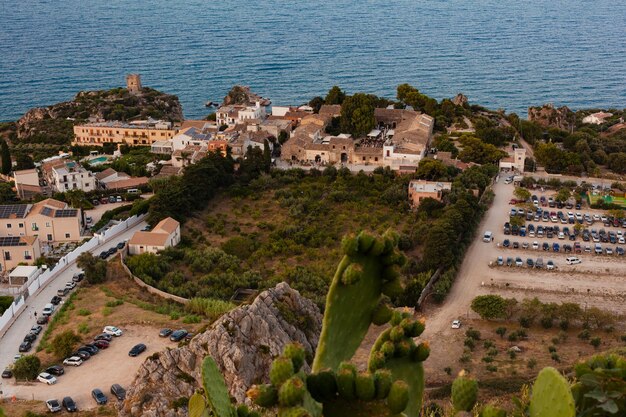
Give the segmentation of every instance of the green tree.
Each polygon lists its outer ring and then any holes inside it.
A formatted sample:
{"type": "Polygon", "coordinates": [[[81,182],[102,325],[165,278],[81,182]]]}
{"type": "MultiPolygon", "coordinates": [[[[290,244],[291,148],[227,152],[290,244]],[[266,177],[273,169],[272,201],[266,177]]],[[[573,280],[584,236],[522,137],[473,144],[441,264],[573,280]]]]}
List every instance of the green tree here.
{"type": "Polygon", "coordinates": [[[564,202],[568,200],[571,196],[571,191],[567,188],[561,188],[558,192],[554,199],[557,201],[564,202]]]}
{"type": "Polygon", "coordinates": [[[77,265],[84,271],[87,282],[91,284],[95,284],[102,283],[106,279],[107,263],[103,260],[95,257],[89,252],[83,252],[77,259],[77,265]]]}
{"type": "Polygon", "coordinates": [[[13,367],[13,373],[15,378],[19,380],[34,380],[37,376],[41,367],[41,363],[39,358],[34,355],[28,355],[21,358],[16,361],[13,367]]]}
{"type": "Polygon", "coordinates": [[[484,319],[497,319],[506,317],[506,312],[507,302],[503,297],[496,295],[481,295],[483,296],[478,296],[473,299],[471,305],[472,310],[479,314],[484,319]]]}
{"type": "Polygon", "coordinates": [[[278,136],[278,142],[281,146],[282,145],[289,139],[289,135],[286,131],[282,130],[281,131],[278,136]]]}
{"type": "Polygon", "coordinates": [[[531,195],[530,191],[522,187],[516,187],[514,193],[515,197],[518,199],[526,201],[530,199],[531,195]]]}
{"type": "Polygon", "coordinates": [[[415,176],[420,179],[431,180],[439,180],[447,178],[448,172],[446,165],[442,162],[438,160],[432,159],[422,159],[419,163],[415,176]]]}
{"type": "Polygon", "coordinates": [[[491,144],[485,143],[477,137],[468,136],[460,139],[461,144],[463,145],[463,149],[459,154],[459,158],[464,162],[473,162],[479,164],[494,164],[507,155],[506,153],[495,146],[491,144]]]}
{"type": "Polygon", "coordinates": [[[79,336],[71,330],[67,330],[57,335],[52,339],[51,343],[51,347],[55,355],[59,358],[64,358],[70,356],[74,350],[76,346],[81,340],[79,336]]]}
{"type": "Polygon", "coordinates": [[[372,95],[361,93],[357,93],[352,96],[346,97],[342,104],[341,113],[341,119],[340,123],[342,131],[350,133],[356,138],[361,137],[370,132],[375,125],[374,110],[378,98],[372,95]]]}
{"type": "Polygon", "coordinates": [[[0,152],[1,170],[2,174],[7,175],[11,172],[12,166],[11,157],[8,145],[5,140],[0,140],[0,152]]]}
{"type": "Polygon", "coordinates": [[[331,105],[342,104],[346,98],[346,94],[337,86],[333,86],[329,91],[324,101],[326,105],[327,104],[331,105]]]}
{"type": "Polygon", "coordinates": [[[315,97],[309,101],[308,105],[313,108],[314,113],[319,113],[319,111],[322,105],[325,104],[324,100],[325,99],[319,96],[315,97]]]}
{"type": "Polygon", "coordinates": [[[13,182],[9,183],[5,182],[0,182],[0,203],[3,204],[14,202],[16,199],[16,195],[12,188],[12,186],[13,182]]]}

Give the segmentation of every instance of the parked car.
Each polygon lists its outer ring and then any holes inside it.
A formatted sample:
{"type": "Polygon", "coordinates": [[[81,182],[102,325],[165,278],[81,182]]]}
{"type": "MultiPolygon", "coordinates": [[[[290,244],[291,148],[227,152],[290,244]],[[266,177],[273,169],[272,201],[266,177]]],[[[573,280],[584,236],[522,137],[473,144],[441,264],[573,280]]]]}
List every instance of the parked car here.
{"type": "Polygon", "coordinates": [[[532,245],[532,247],[535,251],[536,250],[539,248],[539,245],[537,241],[534,241],[532,245]]]}
{"type": "Polygon", "coordinates": [[[94,345],[99,349],[105,349],[109,347],[111,343],[105,340],[97,340],[92,344],[94,345]]]}
{"type": "Polygon", "coordinates": [[[116,246],[117,249],[120,250],[124,248],[126,243],[124,242],[126,241],[121,241],[123,242],[119,242],[116,246]]]}
{"type": "Polygon", "coordinates": [[[53,304],[49,303],[45,305],[42,311],[42,314],[45,316],[50,316],[54,312],[55,308],[53,304]]]}
{"type": "Polygon", "coordinates": [[[620,247],[616,247],[615,252],[616,254],[620,256],[624,256],[625,252],[624,248],[620,247]]]}
{"type": "Polygon", "coordinates": [[[52,365],[45,370],[45,372],[55,376],[60,376],[64,374],[64,369],[62,366],[58,365],[52,365]]]}
{"type": "Polygon", "coordinates": [[[61,304],[59,303],[63,300],[62,299],[60,296],[56,295],[54,296],[53,296],[50,302],[51,304],[56,305],[61,304]]]}
{"type": "Polygon", "coordinates": [[[25,341],[21,343],[18,350],[20,352],[29,352],[32,347],[31,343],[27,341],[25,341]]]}
{"type": "Polygon", "coordinates": [[[513,250],[514,249],[518,249],[519,247],[519,242],[515,241],[514,241],[512,245],[513,250]]]}
{"type": "Polygon", "coordinates": [[[75,282],[81,282],[84,278],[84,273],[82,272],[78,273],[75,273],[73,276],[72,280],[75,282]]]}
{"type": "Polygon", "coordinates": [[[88,351],[82,350],[77,350],[70,355],[72,356],[76,356],[80,357],[83,361],[89,360],[91,357],[91,356],[88,351]]]}
{"type": "Polygon", "coordinates": [[[557,243],[553,243],[552,248],[553,252],[559,252],[560,250],[560,245],[557,243]]]}
{"type": "Polygon", "coordinates": [[[100,259],[106,259],[109,255],[107,251],[102,251],[99,255],[100,259]]]}
{"type": "Polygon", "coordinates": [[[529,268],[533,268],[534,266],[534,262],[532,258],[528,258],[527,261],[527,265],[529,268]]]}
{"type": "Polygon", "coordinates": [[[553,261],[552,262],[551,260],[546,263],[546,269],[549,270],[553,270],[555,269],[555,265],[553,261]]]}
{"type": "Polygon", "coordinates": [[[140,354],[146,350],[146,345],[142,343],[135,345],[129,352],[129,356],[134,357],[138,356],[140,354]]]}
{"type": "Polygon", "coordinates": [[[497,260],[497,264],[498,266],[502,266],[504,263],[503,257],[502,256],[498,256],[497,260]]]}
{"type": "Polygon", "coordinates": [[[167,337],[171,335],[173,331],[173,330],[169,328],[165,328],[160,330],[159,335],[161,337],[167,337]]]}
{"type": "Polygon", "coordinates": [[[122,330],[114,326],[105,326],[103,330],[103,333],[109,334],[117,337],[121,336],[123,334],[122,330]]]}
{"type": "Polygon", "coordinates": [[[72,281],[68,281],[67,283],[66,281],[65,287],[69,289],[70,290],[74,289],[76,286],[77,285],[76,282],[72,281]]]}
{"type": "Polygon", "coordinates": [[[107,397],[105,395],[100,389],[96,388],[91,391],[92,396],[98,405],[103,405],[107,403],[108,401],[107,397]]]}
{"type": "Polygon", "coordinates": [[[12,375],[12,370],[8,368],[6,368],[2,373],[1,377],[4,378],[12,378],[13,374],[12,375]]]}
{"type": "Polygon", "coordinates": [[[510,246],[510,242],[509,239],[505,239],[503,242],[503,247],[508,248],[510,246]]]}
{"type": "Polygon", "coordinates": [[[513,265],[514,261],[515,260],[511,257],[507,257],[506,265],[510,267],[513,265]]]}
{"type": "Polygon", "coordinates": [[[56,377],[53,376],[46,372],[42,372],[37,376],[37,380],[43,383],[50,385],[55,384],[57,381],[56,377]]]}
{"type": "Polygon", "coordinates": [[[521,246],[523,250],[524,249],[528,249],[529,247],[529,243],[527,242],[523,242],[521,246]]]}
{"type": "Polygon", "coordinates": [[[126,391],[125,390],[121,385],[117,384],[113,384],[110,389],[111,393],[112,394],[119,400],[124,400],[126,395],[126,391]]]}
{"type": "Polygon", "coordinates": [[[451,327],[454,329],[459,329],[461,326],[462,325],[460,320],[454,320],[451,327]]]}
{"type": "Polygon", "coordinates": [[[36,334],[30,332],[25,336],[23,341],[26,342],[31,343],[36,340],[37,336],[36,334]]]}
{"type": "Polygon", "coordinates": [[[76,349],[80,352],[86,352],[91,356],[95,356],[97,353],[98,355],[99,350],[97,347],[93,346],[90,346],[84,345],[76,349]]]}
{"type": "Polygon", "coordinates": [[[58,400],[54,399],[50,399],[45,402],[47,407],[49,411],[53,413],[62,411],[61,405],[60,404],[58,400]]]}
{"type": "Polygon", "coordinates": [[[543,260],[542,258],[538,258],[535,262],[535,267],[539,269],[542,269],[544,265],[543,260]]]}
{"type": "Polygon", "coordinates": [[[75,402],[74,401],[71,397],[68,396],[63,398],[62,403],[63,407],[69,412],[74,412],[78,411],[78,409],[75,402]]]}
{"type": "Polygon", "coordinates": [[[34,325],[33,327],[32,325],[30,332],[37,335],[40,334],[43,329],[42,326],[38,325],[34,325]]]}
{"type": "Polygon", "coordinates": [[[517,257],[515,261],[515,265],[518,267],[519,267],[523,266],[523,262],[521,258],[519,257],[517,257]]]}
{"type": "Polygon", "coordinates": [[[581,260],[577,257],[574,256],[566,258],[566,263],[569,265],[573,265],[582,263],[581,262],[581,260]]]}
{"type": "Polygon", "coordinates": [[[542,246],[543,251],[549,251],[550,247],[549,243],[545,242],[544,242],[542,246]]]}
{"type": "Polygon", "coordinates": [[[47,324],[49,320],[49,316],[43,315],[42,315],[37,318],[36,323],[39,325],[47,324]]]}
{"type": "Polygon", "coordinates": [[[58,297],[62,297],[68,294],[70,290],[68,287],[64,287],[57,290],[57,295],[58,297]]]}
{"type": "Polygon", "coordinates": [[[63,364],[69,366],[78,366],[82,365],[83,361],[83,360],[81,357],[77,356],[72,356],[68,358],[66,358],[63,362],[63,364]]]}
{"type": "Polygon", "coordinates": [[[102,333],[94,337],[94,341],[103,340],[110,342],[112,340],[112,336],[110,334],[106,333],[102,333]]]}
{"type": "Polygon", "coordinates": [[[174,342],[178,342],[184,338],[187,334],[188,333],[187,331],[183,329],[181,329],[174,331],[170,336],[170,340],[174,342]]]}

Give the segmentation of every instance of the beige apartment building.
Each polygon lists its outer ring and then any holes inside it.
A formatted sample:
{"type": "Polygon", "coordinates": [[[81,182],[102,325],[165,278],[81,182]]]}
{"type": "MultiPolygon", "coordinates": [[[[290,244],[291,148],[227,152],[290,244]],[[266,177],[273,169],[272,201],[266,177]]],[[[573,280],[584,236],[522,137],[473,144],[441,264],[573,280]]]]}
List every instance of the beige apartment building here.
{"type": "Polygon", "coordinates": [[[148,120],[146,121],[123,122],[117,121],[97,122],[78,125],[74,125],[74,138],[72,142],[73,145],[93,145],[100,146],[106,143],[124,144],[132,146],[148,146],[157,141],[170,140],[178,133],[179,129],[170,122],[164,121],[148,120]]]}
{"type": "Polygon", "coordinates": [[[139,231],[134,234],[128,243],[129,254],[134,255],[138,255],[144,253],[156,253],[172,246],[176,246],[180,241],[181,237],[180,230],[180,223],[171,217],[168,217],[159,222],[152,231],[139,231]]]}
{"type": "Polygon", "coordinates": [[[52,199],[47,199],[34,204],[0,205],[0,237],[39,237],[41,242],[69,242],[81,240],[82,218],[80,210],[71,208],[65,203],[52,199]]]}
{"type": "Polygon", "coordinates": [[[418,207],[423,199],[430,198],[440,201],[442,201],[443,195],[445,191],[450,191],[452,186],[452,182],[441,182],[421,180],[411,180],[409,184],[408,190],[409,202],[413,208],[418,207]]]}
{"type": "Polygon", "coordinates": [[[38,237],[34,236],[26,236],[22,237],[0,237],[0,249],[1,253],[0,260],[0,272],[5,272],[17,267],[20,263],[33,264],[41,255],[40,246],[38,237]]]}

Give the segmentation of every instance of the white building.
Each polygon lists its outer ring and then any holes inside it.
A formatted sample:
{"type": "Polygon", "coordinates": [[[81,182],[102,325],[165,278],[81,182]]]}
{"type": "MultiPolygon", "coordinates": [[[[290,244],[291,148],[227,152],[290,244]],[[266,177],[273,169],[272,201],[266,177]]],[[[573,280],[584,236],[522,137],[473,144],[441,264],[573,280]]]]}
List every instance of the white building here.
{"type": "Polygon", "coordinates": [[[226,125],[229,126],[233,126],[239,123],[245,123],[246,121],[257,120],[261,120],[265,119],[266,115],[265,107],[261,106],[261,102],[256,102],[255,106],[233,105],[221,106],[216,112],[216,122],[218,126],[226,125]]]}
{"type": "Polygon", "coordinates": [[[84,168],[77,162],[73,161],[63,160],[62,163],[53,166],[52,165],[47,173],[48,179],[51,187],[59,192],[64,192],[72,190],[81,190],[85,192],[95,191],[96,187],[96,182],[94,174],[84,168]]]}
{"type": "Polygon", "coordinates": [[[519,172],[524,172],[525,164],[526,149],[522,147],[516,147],[510,147],[506,149],[508,156],[504,158],[499,161],[499,166],[500,170],[511,170],[519,172]]]}
{"type": "Polygon", "coordinates": [[[168,247],[175,246],[179,243],[181,238],[180,229],[180,223],[172,218],[168,217],[159,222],[152,231],[139,231],[134,234],[128,244],[130,255],[136,255],[144,253],[156,253],[168,247]]]}
{"type": "Polygon", "coordinates": [[[594,124],[599,125],[605,122],[605,119],[614,115],[612,113],[602,112],[597,112],[587,116],[582,119],[582,122],[586,124],[594,124]]]}

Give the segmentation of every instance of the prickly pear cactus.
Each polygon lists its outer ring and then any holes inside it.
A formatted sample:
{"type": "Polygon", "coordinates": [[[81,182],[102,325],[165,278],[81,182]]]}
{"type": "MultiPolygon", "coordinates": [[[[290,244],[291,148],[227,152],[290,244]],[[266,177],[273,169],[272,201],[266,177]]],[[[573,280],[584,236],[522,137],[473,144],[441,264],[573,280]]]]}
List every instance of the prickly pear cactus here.
{"type": "Polygon", "coordinates": [[[470,411],[474,406],[477,400],[478,389],[478,385],[476,380],[466,377],[464,371],[461,371],[458,377],[454,381],[451,389],[452,401],[455,411],[470,411]]]}
{"type": "Polygon", "coordinates": [[[486,405],[481,411],[479,417],[506,417],[506,411],[492,405],[486,405]]]}
{"type": "Polygon", "coordinates": [[[551,367],[547,367],[540,372],[533,386],[530,403],[530,417],[574,417],[576,413],[574,400],[567,380],[555,369],[551,367]]]}
{"type": "Polygon", "coordinates": [[[427,342],[423,342],[418,345],[414,342],[414,338],[420,336],[425,328],[424,320],[414,320],[409,312],[394,311],[390,323],[392,327],[384,331],[379,337],[372,348],[368,365],[369,372],[373,372],[384,369],[390,371],[393,381],[402,380],[408,385],[410,394],[408,403],[404,412],[409,417],[419,417],[422,404],[422,396],[424,388],[424,375],[422,362],[428,358],[430,350],[427,342]]]}
{"type": "Polygon", "coordinates": [[[342,242],[344,257],[339,265],[328,292],[322,330],[312,368],[314,373],[326,369],[336,370],[341,362],[350,360],[360,345],[372,322],[383,324],[389,319],[390,311],[383,301],[383,295],[394,296],[402,290],[398,268],[405,262],[405,257],[396,250],[398,235],[388,230],[381,238],[362,231],[358,236],[346,236],[342,242]]]}
{"type": "Polygon", "coordinates": [[[231,404],[227,388],[223,377],[213,359],[209,355],[203,360],[202,371],[202,375],[204,390],[204,396],[198,393],[193,394],[189,402],[189,417],[208,417],[211,413],[218,417],[237,417],[237,411],[231,404]]]}

